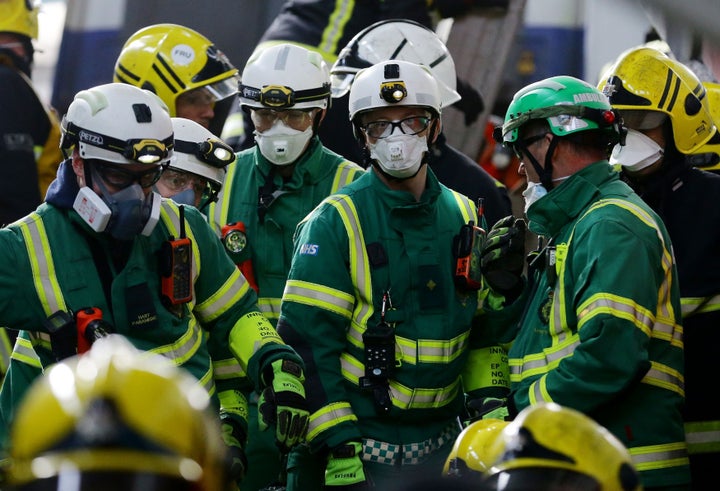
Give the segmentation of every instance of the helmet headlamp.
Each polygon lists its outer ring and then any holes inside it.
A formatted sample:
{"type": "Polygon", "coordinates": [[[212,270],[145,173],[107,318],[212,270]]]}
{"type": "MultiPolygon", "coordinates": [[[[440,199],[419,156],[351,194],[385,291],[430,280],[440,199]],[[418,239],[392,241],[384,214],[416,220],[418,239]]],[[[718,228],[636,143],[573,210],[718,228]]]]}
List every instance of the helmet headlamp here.
{"type": "Polygon", "coordinates": [[[204,163],[216,168],[224,168],[235,160],[236,157],[232,148],[220,140],[210,138],[200,143],[180,140],[175,140],[175,151],[181,153],[193,155],[204,163]]]}
{"type": "Polygon", "coordinates": [[[394,81],[392,82],[382,82],[380,89],[380,95],[382,99],[389,103],[397,103],[403,100],[407,95],[407,89],[404,81],[394,81]]]}

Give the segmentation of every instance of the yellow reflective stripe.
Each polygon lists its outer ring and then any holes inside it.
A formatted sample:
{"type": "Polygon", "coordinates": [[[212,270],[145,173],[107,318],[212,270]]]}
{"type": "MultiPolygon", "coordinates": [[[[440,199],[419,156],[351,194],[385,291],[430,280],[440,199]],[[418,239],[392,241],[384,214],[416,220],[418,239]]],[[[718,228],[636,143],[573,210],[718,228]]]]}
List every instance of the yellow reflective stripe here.
{"type": "Polygon", "coordinates": [[[543,375],[543,376],[531,384],[528,390],[529,401],[531,405],[537,404],[539,402],[554,402],[548,391],[546,385],[547,375],[543,375]]]}
{"type": "Polygon", "coordinates": [[[355,0],[336,0],[334,10],[329,16],[327,25],[323,31],[320,43],[317,48],[324,53],[329,54],[339,53],[338,43],[342,36],[345,26],[352,16],[355,4],[355,0]]]}
{"type": "Polygon", "coordinates": [[[263,314],[266,318],[274,320],[278,320],[279,318],[281,307],[281,299],[272,297],[258,297],[258,308],[263,314]]]}
{"type": "Polygon", "coordinates": [[[223,181],[228,185],[223,185],[218,195],[218,200],[209,205],[208,216],[212,227],[220,238],[222,226],[226,225],[232,193],[234,187],[228,184],[233,182],[236,171],[238,167],[237,160],[234,165],[229,165],[225,168],[227,172],[223,181]]]}
{"type": "Polygon", "coordinates": [[[336,193],[341,188],[353,181],[354,176],[359,172],[363,171],[348,161],[343,161],[338,166],[334,177],[330,192],[330,194],[336,193]]]}
{"type": "Polygon", "coordinates": [[[199,378],[199,383],[211,397],[215,394],[216,388],[214,380],[214,373],[211,367],[205,372],[202,377],[199,378]]]}
{"type": "Polygon", "coordinates": [[[457,202],[461,213],[463,217],[463,221],[466,223],[471,220],[477,225],[481,225],[477,223],[477,213],[475,204],[470,201],[467,197],[455,191],[451,190],[455,199],[457,202]]]}
{"type": "Polygon", "coordinates": [[[372,300],[373,296],[369,258],[366,250],[364,237],[355,205],[350,197],[346,195],[333,195],[325,201],[336,209],[345,227],[349,242],[349,270],[351,275],[352,283],[356,287],[355,297],[357,301],[354,306],[353,319],[359,326],[366,326],[374,310],[372,300]]]}
{"type": "Polygon", "coordinates": [[[37,213],[33,212],[22,220],[16,222],[22,232],[32,272],[36,291],[45,313],[48,316],[60,310],[67,311],[67,307],[57,279],[56,273],[46,230],[41,218],[37,213]]]}
{"type": "Polygon", "coordinates": [[[687,447],[690,454],[707,453],[715,453],[720,452],[720,419],[713,421],[687,422],[684,424],[687,447]]]}
{"type": "Polygon", "coordinates": [[[628,447],[633,462],[639,472],[689,465],[689,460],[685,442],[679,442],[670,444],[636,447],[628,447]]]}
{"type": "Polygon", "coordinates": [[[298,280],[288,279],[285,286],[282,301],[290,301],[323,309],[334,313],[348,319],[351,317],[354,300],[353,296],[342,291],[319,284],[298,280]]]}
{"type": "Polygon", "coordinates": [[[10,340],[8,336],[7,330],[4,328],[0,328],[0,372],[5,373],[9,364],[12,352],[12,348],[10,344],[10,340]]]}
{"type": "Polygon", "coordinates": [[[217,360],[213,360],[212,364],[215,378],[224,380],[233,378],[246,377],[246,372],[236,359],[230,358],[231,359],[217,360]]]}
{"type": "Polygon", "coordinates": [[[230,333],[229,342],[231,350],[240,363],[243,370],[247,372],[247,364],[254,353],[261,347],[269,343],[274,343],[284,345],[283,341],[267,318],[263,314],[258,311],[252,311],[242,316],[235,324],[230,333]]]}
{"type": "Polygon", "coordinates": [[[172,343],[153,348],[147,351],[161,354],[166,357],[174,361],[176,365],[182,365],[195,355],[202,343],[202,332],[194,316],[190,316],[187,329],[182,336],[172,343]]]}
{"type": "Polygon", "coordinates": [[[250,286],[237,267],[220,288],[207,299],[196,306],[194,312],[203,324],[211,322],[224,313],[242,298],[248,291],[250,286]]]}
{"type": "Polygon", "coordinates": [[[423,363],[436,363],[447,364],[455,359],[462,354],[467,345],[469,336],[469,330],[450,340],[437,340],[425,339],[415,340],[402,337],[396,335],[396,350],[399,351],[399,360],[412,364],[423,363]]]}
{"type": "Polygon", "coordinates": [[[308,429],[306,439],[311,441],[324,431],[343,422],[357,422],[357,418],[353,412],[349,402],[339,401],[325,406],[316,412],[310,415],[308,429]]]}
{"type": "Polygon", "coordinates": [[[654,319],[652,312],[630,299],[609,293],[602,292],[593,295],[584,301],[578,308],[578,330],[580,330],[584,324],[588,322],[598,315],[606,314],[630,321],[646,335],[650,337],[652,334],[654,319]]]}
{"type": "Polygon", "coordinates": [[[11,354],[11,359],[14,359],[31,366],[42,369],[42,363],[30,340],[18,336],[13,350],[11,354]]]}
{"type": "Polygon", "coordinates": [[[641,381],[641,382],[678,393],[679,394],[684,397],[684,375],[676,370],[666,365],[651,360],[651,367],[641,381]]]}
{"type": "Polygon", "coordinates": [[[716,311],[720,310],[720,294],[709,297],[683,297],[681,300],[683,317],[688,317],[692,315],[716,311]]]}
{"type": "Polygon", "coordinates": [[[510,376],[511,382],[519,382],[526,378],[540,374],[544,374],[557,367],[561,360],[571,355],[580,343],[578,334],[577,333],[570,336],[564,341],[553,347],[544,349],[542,353],[536,353],[525,356],[521,359],[513,358],[509,359],[510,376]]]}
{"type": "MultiPolygon", "coordinates": [[[[449,386],[438,388],[411,388],[401,384],[393,379],[389,380],[389,390],[393,405],[401,409],[435,408],[443,406],[456,397],[460,386],[460,377],[457,377],[449,386]]],[[[346,352],[341,354],[341,367],[344,378],[355,385],[359,385],[359,378],[364,375],[365,369],[363,364],[354,357],[346,352]]]]}

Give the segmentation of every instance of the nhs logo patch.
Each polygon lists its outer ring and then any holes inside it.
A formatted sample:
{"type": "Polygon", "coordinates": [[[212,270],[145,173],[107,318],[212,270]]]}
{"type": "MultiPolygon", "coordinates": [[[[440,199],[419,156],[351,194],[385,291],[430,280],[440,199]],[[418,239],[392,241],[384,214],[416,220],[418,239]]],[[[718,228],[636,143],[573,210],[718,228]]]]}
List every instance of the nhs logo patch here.
{"type": "Polygon", "coordinates": [[[318,256],[319,246],[315,244],[311,244],[305,243],[300,248],[300,252],[299,250],[300,255],[307,255],[318,256]]]}

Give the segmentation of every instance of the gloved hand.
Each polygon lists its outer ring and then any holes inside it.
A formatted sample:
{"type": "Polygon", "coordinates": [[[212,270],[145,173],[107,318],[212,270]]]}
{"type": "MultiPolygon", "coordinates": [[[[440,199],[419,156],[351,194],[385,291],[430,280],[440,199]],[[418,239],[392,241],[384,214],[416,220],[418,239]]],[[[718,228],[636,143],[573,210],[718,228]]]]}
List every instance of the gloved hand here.
{"type": "Polygon", "coordinates": [[[464,115],[464,122],[467,127],[474,123],[485,108],[484,99],[479,91],[469,83],[463,80],[458,77],[456,90],[461,95],[461,100],[455,103],[453,106],[460,110],[464,115]]]}
{"type": "Polygon", "coordinates": [[[359,491],[369,489],[366,479],[361,458],[362,447],[360,442],[349,442],[334,449],[329,455],[325,473],[325,486],[331,488],[335,491],[346,490],[359,491]]]}
{"type": "Polygon", "coordinates": [[[490,397],[474,399],[468,401],[466,405],[472,421],[483,419],[498,419],[507,421],[510,420],[510,416],[506,399],[490,397]]]}
{"type": "Polygon", "coordinates": [[[265,430],[271,424],[276,424],[276,443],[282,452],[286,452],[296,444],[301,442],[304,438],[308,427],[309,413],[305,395],[303,371],[300,365],[290,360],[280,360],[273,361],[262,376],[263,382],[266,386],[258,399],[259,425],[260,430],[265,430]]]}
{"type": "Polygon", "coordinates": [[[486,284],[497,294],[504,296],[506,303],[510,303],[516,299],[522,291],[523,283],[522,274],[524,269],[526,225],[524,219],[515,217],[511,215],[501,219],[493,225],[486,238],[481,255],[481,270],[486,284]]]}
{"type": "Polygon", "coordinates": [[[227,461],[227,466],[230,478],[238,484],[244,478],[247,467],[247,459],[244,450],[244,445],[246,441],[246,430],[235,420],[230,415],[221,413],[220,417],[223,440],[228,448],[227,461]]]}

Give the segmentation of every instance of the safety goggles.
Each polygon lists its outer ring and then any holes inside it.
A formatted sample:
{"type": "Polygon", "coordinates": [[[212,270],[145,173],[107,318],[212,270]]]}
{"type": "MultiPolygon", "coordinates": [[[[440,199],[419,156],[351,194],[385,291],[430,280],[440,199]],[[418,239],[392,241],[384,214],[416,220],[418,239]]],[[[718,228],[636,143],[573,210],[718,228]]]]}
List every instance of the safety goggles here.
{"type": "Polygon", "coordinates": [[[143,188],[148,188],[155,184],[160,178],[164,170],[164,166],[154,166],[150,169],[143,171],[132,171],[117,165],[110,164],[96,159],[87,159],[86,162],[92,165],[93,168],[106,184],[118,189],[123,189],[137,182],[143,188]]]}
{"type": "Polygon", "coordinates": [[[232,148],[221,140],[215,139],[211,139],[201,142],[193,142],[175,139],[175,152],[192,155],[202,162],[216,168],[224,168],[235,160],[236,157],[232,148]]]}
{"type": "Polygon", "coordinates": [[[661,125],[667,120],[668,116],[667,114],[661,112],[649,110],[619,110],[620,114],[623,120],[624,125],[628,128],[636,130],[647,130],[659,127],[661,125]]]}
{"type": "Polygon", "coordinates": [[[163,172],[158,181],[170,190],[174,194],[191,188],[198,196],[208,192],[209,181],[205,178],[194,174],[169,168],[163,172]]]}
{"type": "Polygon", "coordinates": [[[297,109],[282,110],[270,109],[252,109],[251,114],[251,118],[256,127],[266,128],[272,126],[279,119],[286,125],[295,129],[304,129],[307,124],[311,121],[311,115],[312,109],[303,110],[297,109]]]}
{"type": "Polygon", "coordinates": [[[364,124],[361,128],[369,137],[376,139],[382,139],[391,136],[396,127],[404,134],[411,135],[415,135],[427,129],[433,118],[426,116],[413,116],[397,121],[375,121],[364,124]]]}

